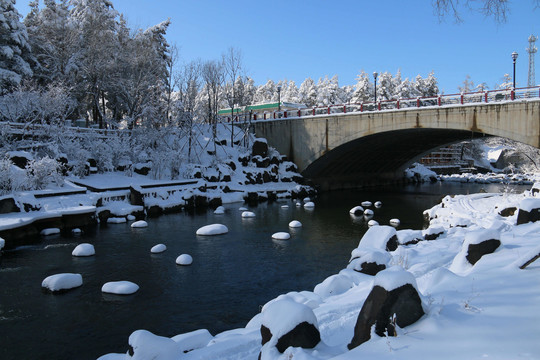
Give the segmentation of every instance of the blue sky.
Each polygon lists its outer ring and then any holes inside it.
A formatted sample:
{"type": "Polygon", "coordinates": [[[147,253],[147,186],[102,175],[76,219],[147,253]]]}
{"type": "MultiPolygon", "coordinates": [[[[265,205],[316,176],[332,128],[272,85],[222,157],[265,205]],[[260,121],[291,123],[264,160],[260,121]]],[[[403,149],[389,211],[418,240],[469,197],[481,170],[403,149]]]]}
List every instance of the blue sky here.
{"type": "MultiPolygon", "coordinates": [[[[246,73],[260,85],[271,79],[275,81],[286,79],[296,81],[298,87],[305,78],[310,77],[317,81],[320,77],[338,75],[340,85],[353,85],[361,70],[371,73],[388,71],[394,74],[401,68],[402,77],[414,78],[418,74],[425,77],[433,70],[439,82],[439,88],[445,93],[455,93],[468,74],[475,85],[484,82],[491,88],[501,82],[505,73],[512,74],[512,62],[510,53],[518,51],[516,86],[526,86],[528,69],[527,39],[531,33],[540,35],[540,9],[534,10],[533,0],[515,0],[511,2],[511,12],[506,23],[498,24],[491,18],[463,9],[463,23],[456,24],[450,16],[441,22],[434,12],[431,0],[386,0],[368,1],[346,0],[275,1],[237,0],[113,0],[114,7],[126,16],[131,28],[146,28],[169,18],[172,22],[168,32],[168,42],[177,44],[183,61],[219,59],[222,53],[231,46],[241,50],[246,73]]],[[[17,9],[24,15],[28,12],[27,0],[17,0],[17,9]]],[[[536,54],[536,67],[540,68],[540,55],[536,54]]],[[[540,69],[535,82],[540,83],[540,69]]]]}

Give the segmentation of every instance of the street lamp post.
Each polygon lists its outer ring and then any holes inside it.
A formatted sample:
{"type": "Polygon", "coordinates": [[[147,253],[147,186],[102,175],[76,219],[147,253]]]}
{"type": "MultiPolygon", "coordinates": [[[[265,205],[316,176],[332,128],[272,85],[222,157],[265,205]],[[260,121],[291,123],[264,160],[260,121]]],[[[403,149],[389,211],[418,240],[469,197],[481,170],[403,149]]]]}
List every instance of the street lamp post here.
{"type": "Polygon", "coordinates": [[[517,88],[516,87],[516,61],[518,57],[518,53],[514,51],[511,55],[513,62],[513,89],[517,88]]]}
{"type": "Polygon", "coordinates": [[[279,86],[277,87],[278,93],[278,112],[280,112],[281,108],[280,94],[281,90],[281,86],[279,86]]]}
{"type": "Polygon", "coordinates": [[[374,90],[374,100],[376,104],[377,101],[377,79],[378,73],[376,72],[373,73],[374,81],[374,85],[375,83],[374,90]]]}

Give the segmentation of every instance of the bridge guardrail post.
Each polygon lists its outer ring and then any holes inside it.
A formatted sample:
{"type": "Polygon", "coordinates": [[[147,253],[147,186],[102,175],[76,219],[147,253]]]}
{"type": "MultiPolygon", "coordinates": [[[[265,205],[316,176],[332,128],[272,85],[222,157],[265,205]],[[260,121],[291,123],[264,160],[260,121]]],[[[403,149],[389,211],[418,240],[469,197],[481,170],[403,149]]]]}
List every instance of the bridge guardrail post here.
{"type": "Polygon", "coordinates": [[[360,112],[363,112],[363,105],[364,107],[363,103],[363,101],[360,105],[360,112]]]}
{"type": "Polygon", "coordinates": [[[464,95],[462,92],[460,95],[460,103],[463,104],[464,104],[464,95]]]}
{"type": "Polygon", "coordinates": [[[485,103],[488,103],[488,94],[485,90],[484,93],[485,103]]]}
{"type": "Polygon", "coordinates": [[[315,108],[313,108],[312,110],[312,114],[314,117],[315,113],[315,108]]]}
{"type": "Polygon", "coordinates": [[[438,102],[438,106],[441,106],[442,98],[441,100],[441,95],[438,95],[438,99],[437,97],[438,102]]]}
{"type": "Polygon", "coordinates": [[[377,108],[380,112],[381,108],[381,103],[379,100],[377,104],[377,108]]]}
{"type": "Polygon", "coordinates": [[[343,113],[346,113],[347,112],[346,105],[344,105],[343,108],[343,113]]]}
{"type": "Polygon", "coordinates": [[[396,103],[397,109],[400,109],[400,99],[397,99],[396,103]]]}
{"type": "Polygon", "coordinates": [[[417,108],[421,107],[420,106],[420,97],[417,97],[416,102],[417,108]]]}
{"type": "Polygon", "coordinates": [[[298,114],[297,112],[298,117],[301,117],[301,110],[298,110],[298,114]]]}
{"type": "Polygon", "coordinates": [[[330,106],[328,106],[327,109],[327,114],[330,114],[331,113],[330,106]]]}
{"type": "Polygon", "coordinates": [[[287,111],[284,111],[284,118],[287,118],[287,111]]]}
{"type": "Polygon", "coordinates": [[[515,100],[515,90],[516,89],[512,88],[511,93],[511,100],[515,100]]]}

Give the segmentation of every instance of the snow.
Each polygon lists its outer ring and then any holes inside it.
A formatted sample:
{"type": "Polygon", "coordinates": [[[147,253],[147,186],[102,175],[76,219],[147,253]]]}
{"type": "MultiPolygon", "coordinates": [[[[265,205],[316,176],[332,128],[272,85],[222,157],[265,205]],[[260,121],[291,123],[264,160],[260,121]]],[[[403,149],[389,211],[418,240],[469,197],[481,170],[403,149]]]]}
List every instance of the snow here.
{"type": "Polygon", "coordinates": [[[78,287],[82,286],[83,282],[81,274],[69,273],[61,273],[46,277],[42,283],[42,287],[54,292],[58,291],[67,290],[78,287]]]}
{"type": "Polygon", "coordinates": [[[196,235],[208,236],[219,235],[224,234],[228,232],[228,227],[222,224],[209,224],[211,225],[207,225],[200,228],[196,231],[196,235]]]}
{"type": "Polygon", "coordinates": [[[208,330],[204,329],[199,329],[201,330],[196,330],[189,333],[181,334],[171,338],[179,345],[181,352],[186,352],[201,348],[207,346],[213,337],[208,330]]]}
{"type": "Polygon", "coordinates": [[[375,220],[372,219],[368,221],[368,226],[371,227],[377,226],[380,224],[375,220]]]}
{"type": "Polygon", "coordinates": [[[133,282],[127,281],[114,281],[105,283],[102,287],[102,292],[107,293],[119,295],[131,295],[139,290],[139,286],[133,282]]]}
{"type": "Polygon", "coordinates": [[[40,231],[40,235],[45,236],[53,235],[61,233],[59,228],[47,228],[40,231]]]}
{"type": "Polygon", "coordinates": [[[272,235],[272,239],[279,240],[286,240],[290,239],[290,234],[286,232],[277,232],[272,235]]]}
{"type": "Polygon", "coordinates": [[[151,253],[155,254],[165,252],[167,248],[166,245],[162,244],[157,244],[151,248],[151,253]]]}
{"type": "Polygon", "coordinates": [[[78,245],[77,245],[73,251],[72,256],[82,257],[91,256],[95,255],[95,250],[93,245],[88,243],[82,243],[78,245]]]}
{"type": "Polygon", "coordinates": [[[375,207],[377,208],[381,208],[382,206],[382,202],[380,201],[376,201],[374,204],[375,207]]]}
{"type": "Polygon", "coordinates": [[[540,209],[540,199],[538,198],[527,198],[522,200],[519,204],[519,209],[521,209],[525,211],[530,212],[534,209],[540,209]]]}
{"type": "Polygon", "coordinates": [[[372,206],[372,202],[368,201],[363,201],[361,204],[361,206],[366,207],[370,207],[372,206]]]}
{"type": "Polygon", "coordinates": [[[374,215],[374,214],[373,210],[369,209],[365,209],[364,211],[364,215],[369,217],[374,215]]]}
{"type": "Polygon", "coordinates": [[[138,220],[140,221],[136,221],[131,224],[131,228],[143,228],[148,227],[148,223],[147,222],[143,220],[138,220]]]}
{"type": "Polygon", "coordinates": [[[364,213],[364,208],[361,206],[355,206],[349,210],[349,213],[352,215],[360,215],[364,213]]]}
{"type": "Polygon", "coordinates": [[[5,241],[4,239],[0,237],[0,250],[1,250],[3,249],[5,245],[5,241]]]}
{"type": "Polygon", "coordinates": [[[298,228],[302,227],[302,223],[301,222],[297,220],[294,220],[288,223],[290,224],[288,226],[291,228],[298,228]]]}
{"type": "Polygon", "coordinates": [[[304,208],[307,209],[312,209],[316,206],[315,205],[313,202],[309,201],[305,203],[304,204],[304,208]]]}
{"type": "Polygon", "coordinates": [[[385,250],[389,239],[397,234],[396,229],[390,226],[386,225],[382,225],[378,226],[373,226],[368,229],[360,241],[359,247],[364,247],[373,248],[381,250],[385,250]]]}
{"type": "Polygon", "coordinates": [[[177,342],[172,339],[155,335],[147,330],[138,330],[129,335],[129,344],[133,349],[134,356],[129,358],[133,360],[146,360],[150,359],[161,360],[177,360],[180,353],[182,353],[180,346],[177,342]]]}
{"type": "Polygon", "coordinates": [[[388,291],[391,291],[407,284],[411,284],[417,289],[416,281],[414,275],[399,266],[394,266],[379,272],[375,277],[373,285],[382,287],[388,291]]]}
{"type": "Polygon", "coordinates": [[[395,226],[393,227],[398,227],[400,224],[400,220],[396,218],[393,218],[389,220],[390,225],[395,226]]]}
{"type": "Polygon", "coordinates": [[[225,212],[225,207],[221,206],[219,206],[215,209],[214,214],[224,214],[225,212]]]}
{"type": "Polygon", "coordinates": [[[111,217],[107,219],[107,223],[112,224],[120,224],[128,222],[126,221],[128,220],[124,217],[111,217]]]}
{"type": "Polygon", "coordinates": [[[192,264],[193,260],[192,256],[191,256],[188,254],[182,254],[176,258],[176,264],[185,266],[190,265],[192,264]]]}
{"type": "Polygon", "coordinates": [[[244,218],[254,218],[256,216],[254,212],[248,211],[244,211],[243,213],[242,211],[241,217],[244,218]]]}
{"type": "Polygon", "coordinates": [[[317,318],[309,306],[293,301],[286,299],[283,300],[275,301],[263,306],[262,311],[262,325],[266,326],[271,331],[273,339],[278,339],[296,327],[299,323],[306,322],[318,326],[317,318]]]}

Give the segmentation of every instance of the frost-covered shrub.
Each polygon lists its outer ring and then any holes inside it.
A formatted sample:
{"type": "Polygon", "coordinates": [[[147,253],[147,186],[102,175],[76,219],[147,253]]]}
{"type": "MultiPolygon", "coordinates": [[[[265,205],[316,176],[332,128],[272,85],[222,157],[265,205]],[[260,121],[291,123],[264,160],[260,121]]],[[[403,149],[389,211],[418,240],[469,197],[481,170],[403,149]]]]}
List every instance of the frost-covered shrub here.
{"type": "Polygon", "coordinates": [[[95,142],[95,143],[92,149],[92,158],[96,160],[96,165],[99,172],[103,172],[112,171],[114,168],[112,160],[112,154],[113,152],[111,146],[103,140],[99,140],[95,142]]]}
{"type": "Polygon", "coordinates": [[[87,168],[88,164],[87,161],[91,154],[85,149],[80,148],[75,150],[68,157],[71,168],[71,173],[76,176],[83,177],[87,175],[87,168]]]}
{"type": "Polygon", "coordinates": [[[31,160],[26,168],[27,184],[27,188],[34,190],[42,189],[50,184],[54,184],[60,186],[63,184],[63,178],[60,171],[60,164],[55,160],[48,157],[37,160],[31,160]]]}

